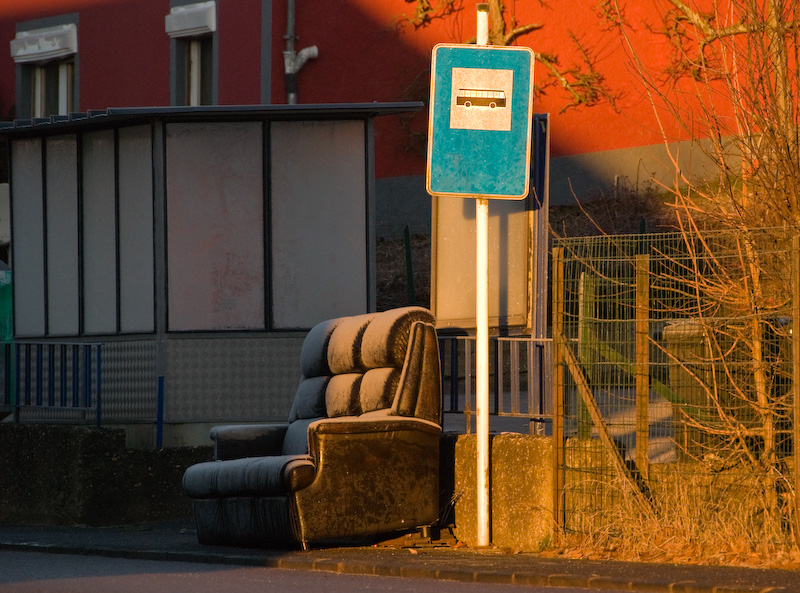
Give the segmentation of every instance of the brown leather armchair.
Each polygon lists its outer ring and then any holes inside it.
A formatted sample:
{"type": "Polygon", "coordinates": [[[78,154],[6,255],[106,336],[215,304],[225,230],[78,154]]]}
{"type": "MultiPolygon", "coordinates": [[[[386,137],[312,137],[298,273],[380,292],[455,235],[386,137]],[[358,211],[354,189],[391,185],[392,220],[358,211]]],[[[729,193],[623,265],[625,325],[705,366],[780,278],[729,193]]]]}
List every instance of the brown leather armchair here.
{"type": "Polygon", "coordinates": [[[193,505],[199,541],[206,544],[275,547],[292,546],[400,531],[433,524],[438,516],[438,488],[441,391],[438,348],[432,313],[417,306],[383,312],[335,319],[318,324],[306,335],[301,354],[301,378],[287,423],[215,427],[211,432],[216,461],[194,465],[185,472],[183,483],[193,505]]]}

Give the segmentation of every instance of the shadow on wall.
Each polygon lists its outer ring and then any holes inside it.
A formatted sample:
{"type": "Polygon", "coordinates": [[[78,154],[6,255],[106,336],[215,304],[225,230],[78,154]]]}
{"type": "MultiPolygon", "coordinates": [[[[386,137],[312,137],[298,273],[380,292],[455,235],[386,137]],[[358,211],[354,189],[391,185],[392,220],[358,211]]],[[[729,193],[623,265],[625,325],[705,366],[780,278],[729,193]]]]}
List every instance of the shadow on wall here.
{"type": "Polygon", "coordinates": [[[701,144],[690,141],[669,144],[669,153],[663,144],[605,151],[552,158],[550,168],[550,206],[574,206],[577,201],[584,202],[606,195],[621,187],[636,193],[656,189],[657,193],[660,187],[670,188],[674,187],[675,172],[674,157],[682,173],[693,179],[707,178],[716,168],[701,144]]]}
{"type": "MultiPolygon", "coordinates": [[[[663,145],[656,145],[591,153],[553,158],[550,165],[550,207],[570,207],[595,201],[623,190],[626,194],[645,195],[665,193],[659,187],[672,188],[675,172],[671,159],[663,145]]],[[[412,233],[429,235],[431,231],[431,199],[425,188],[425,175],[415,175],[376,179],[376,234],[379,239],[391,240],[402,238],[404,227],[408,224],[412,233]]],[[[679,155],[678,163],[682,171],[691,173],[692,178],[703,178],[716,168],[699,145],[688,142],[670,144],[671,153],[679,155]]]]}

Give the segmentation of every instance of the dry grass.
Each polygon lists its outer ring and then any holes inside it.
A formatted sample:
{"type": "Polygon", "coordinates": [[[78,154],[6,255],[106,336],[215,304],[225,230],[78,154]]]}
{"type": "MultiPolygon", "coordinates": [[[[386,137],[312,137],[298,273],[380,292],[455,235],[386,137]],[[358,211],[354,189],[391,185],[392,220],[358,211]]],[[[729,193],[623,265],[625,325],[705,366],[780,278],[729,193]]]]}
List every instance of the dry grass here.
{"type": "Polygon", "coordinates": [[[563,537],[561,542],[540,553],[544,557],[557,557],[573,559],[623,561],[702,565],[739,566],[753,568],[767,568],[789,570],[800,570],[800,551],[787,546],[779,550],[766,547],[754,550],[740,549],[734,544],[723,544],[718,548],[708,549],[699,544],[681,545],[669,541],[670,545],[664,545],[665,537],[656,531],[642,535],[642,540],[651,542],[649,546],[631,546],[625,541],[581,535],[568,535],[563,537]]]}
{"type": "MultiPolygon", "coordinates": [[[[756,567],[800,570],[800,551],[792,544],[790,535],[764,519],[764,497],[757,479],[734,472],[725,476],[709,473],[686,473],[686,469],[668,465],[661,468],[659,482],[652,482],[654,506],[653,512],[643,512],[621,479],[609,479],[595,485],[595,490],[605,491],[603,508],[574,513],[573,524],[592,525],[591,533],[569,533],[544,552],[544,556],[569,558],[756,567]]],[[[573,500],[579,495],[572,493],[573,500]]]]}

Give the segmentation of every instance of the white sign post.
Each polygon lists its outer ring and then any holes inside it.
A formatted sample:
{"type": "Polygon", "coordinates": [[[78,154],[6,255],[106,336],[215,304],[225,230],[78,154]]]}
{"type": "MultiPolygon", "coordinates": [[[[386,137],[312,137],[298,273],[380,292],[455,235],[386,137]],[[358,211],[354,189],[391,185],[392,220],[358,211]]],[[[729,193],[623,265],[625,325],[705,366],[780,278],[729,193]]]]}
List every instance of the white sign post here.
{"type": "MultiPolygon", "coordinates": [[[[477,471],[476,475],[477,533],[477,546],[482,547],[490,545],[490,488],[489,473],[490,469],[489,412],[488,297],[488,233],[489,201],[485,198],[477,197],[476,203],[476,398],[477,471]]],[[[488,46],[488,4],[482,3],[477,6],[477,46],[488,46]]]]}
{"type": "Polygon", "coordinates": [[[433,50],[426,185],[430,195],[476,198],[476,332],[477,546],[490,545],[489,448],[488,232],[489,199],[522,199],[527,196],[529,185],[533,74],[533,53],[529,48],[488,46],[488,4],[478,3],[477,8],[477,46],[439,44],[433,50]]]}

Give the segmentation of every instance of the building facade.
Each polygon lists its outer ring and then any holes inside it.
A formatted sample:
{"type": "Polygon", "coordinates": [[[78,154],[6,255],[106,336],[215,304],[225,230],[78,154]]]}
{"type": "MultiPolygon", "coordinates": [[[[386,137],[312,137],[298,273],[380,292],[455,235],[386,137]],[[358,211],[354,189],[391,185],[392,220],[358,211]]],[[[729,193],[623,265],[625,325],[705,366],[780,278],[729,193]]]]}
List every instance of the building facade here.
{"type": "MultiPolygon", "coordinates": [[[[324,2],[305,0],[34,0],[0,6],[0,49],[0,86],[0,117],[14,105],[17,119],[119,107],[209,104],[240,105],[298,103],[356,103],[378,101],[426,100],[431,50],[437,42],[464,42],[475,35],[475,10],[468,2],[453,2],[454,11],[445,18],[425,20],[408,0],[331,0],[324,2]]],[[[534,106],[536,112],[551,114],[551,205],[567,204],[592,192],[621,182],[636,188],[653,178],[666,179],[664,143],[647,100],[631,88],[627,60],[620,37],[600,26],[594,0],[577,0],[566,11],[560,5],[547,8],[533,2],[505,2],[507,26],[539,23],[544,26],[513,41],[556,56],[565,70],[583,60],[573,38],[591,53],[610,90],[618,94],[617,109],[604,102],[590,108],[564,109],[571,97],[550,85],[534,106]]],[[[430,216],[424,185],[426,113],[386,118],[376,124],[376,169],[379,236],[396,236],[407,223],[416,232],[428,231],[430,216]]],[[[652,16],[654,4],[628,6],[630,19],[652,16]]],[[[666,41],[655,39],[649,46],[654,56],[667,55],[666,41]]],[[[536,84],[544,85],[549,75],[541,63],[535,69],[536,84]]],[[[673,130],[674,141],[684,140],[679,130],[673,130]]]]}

